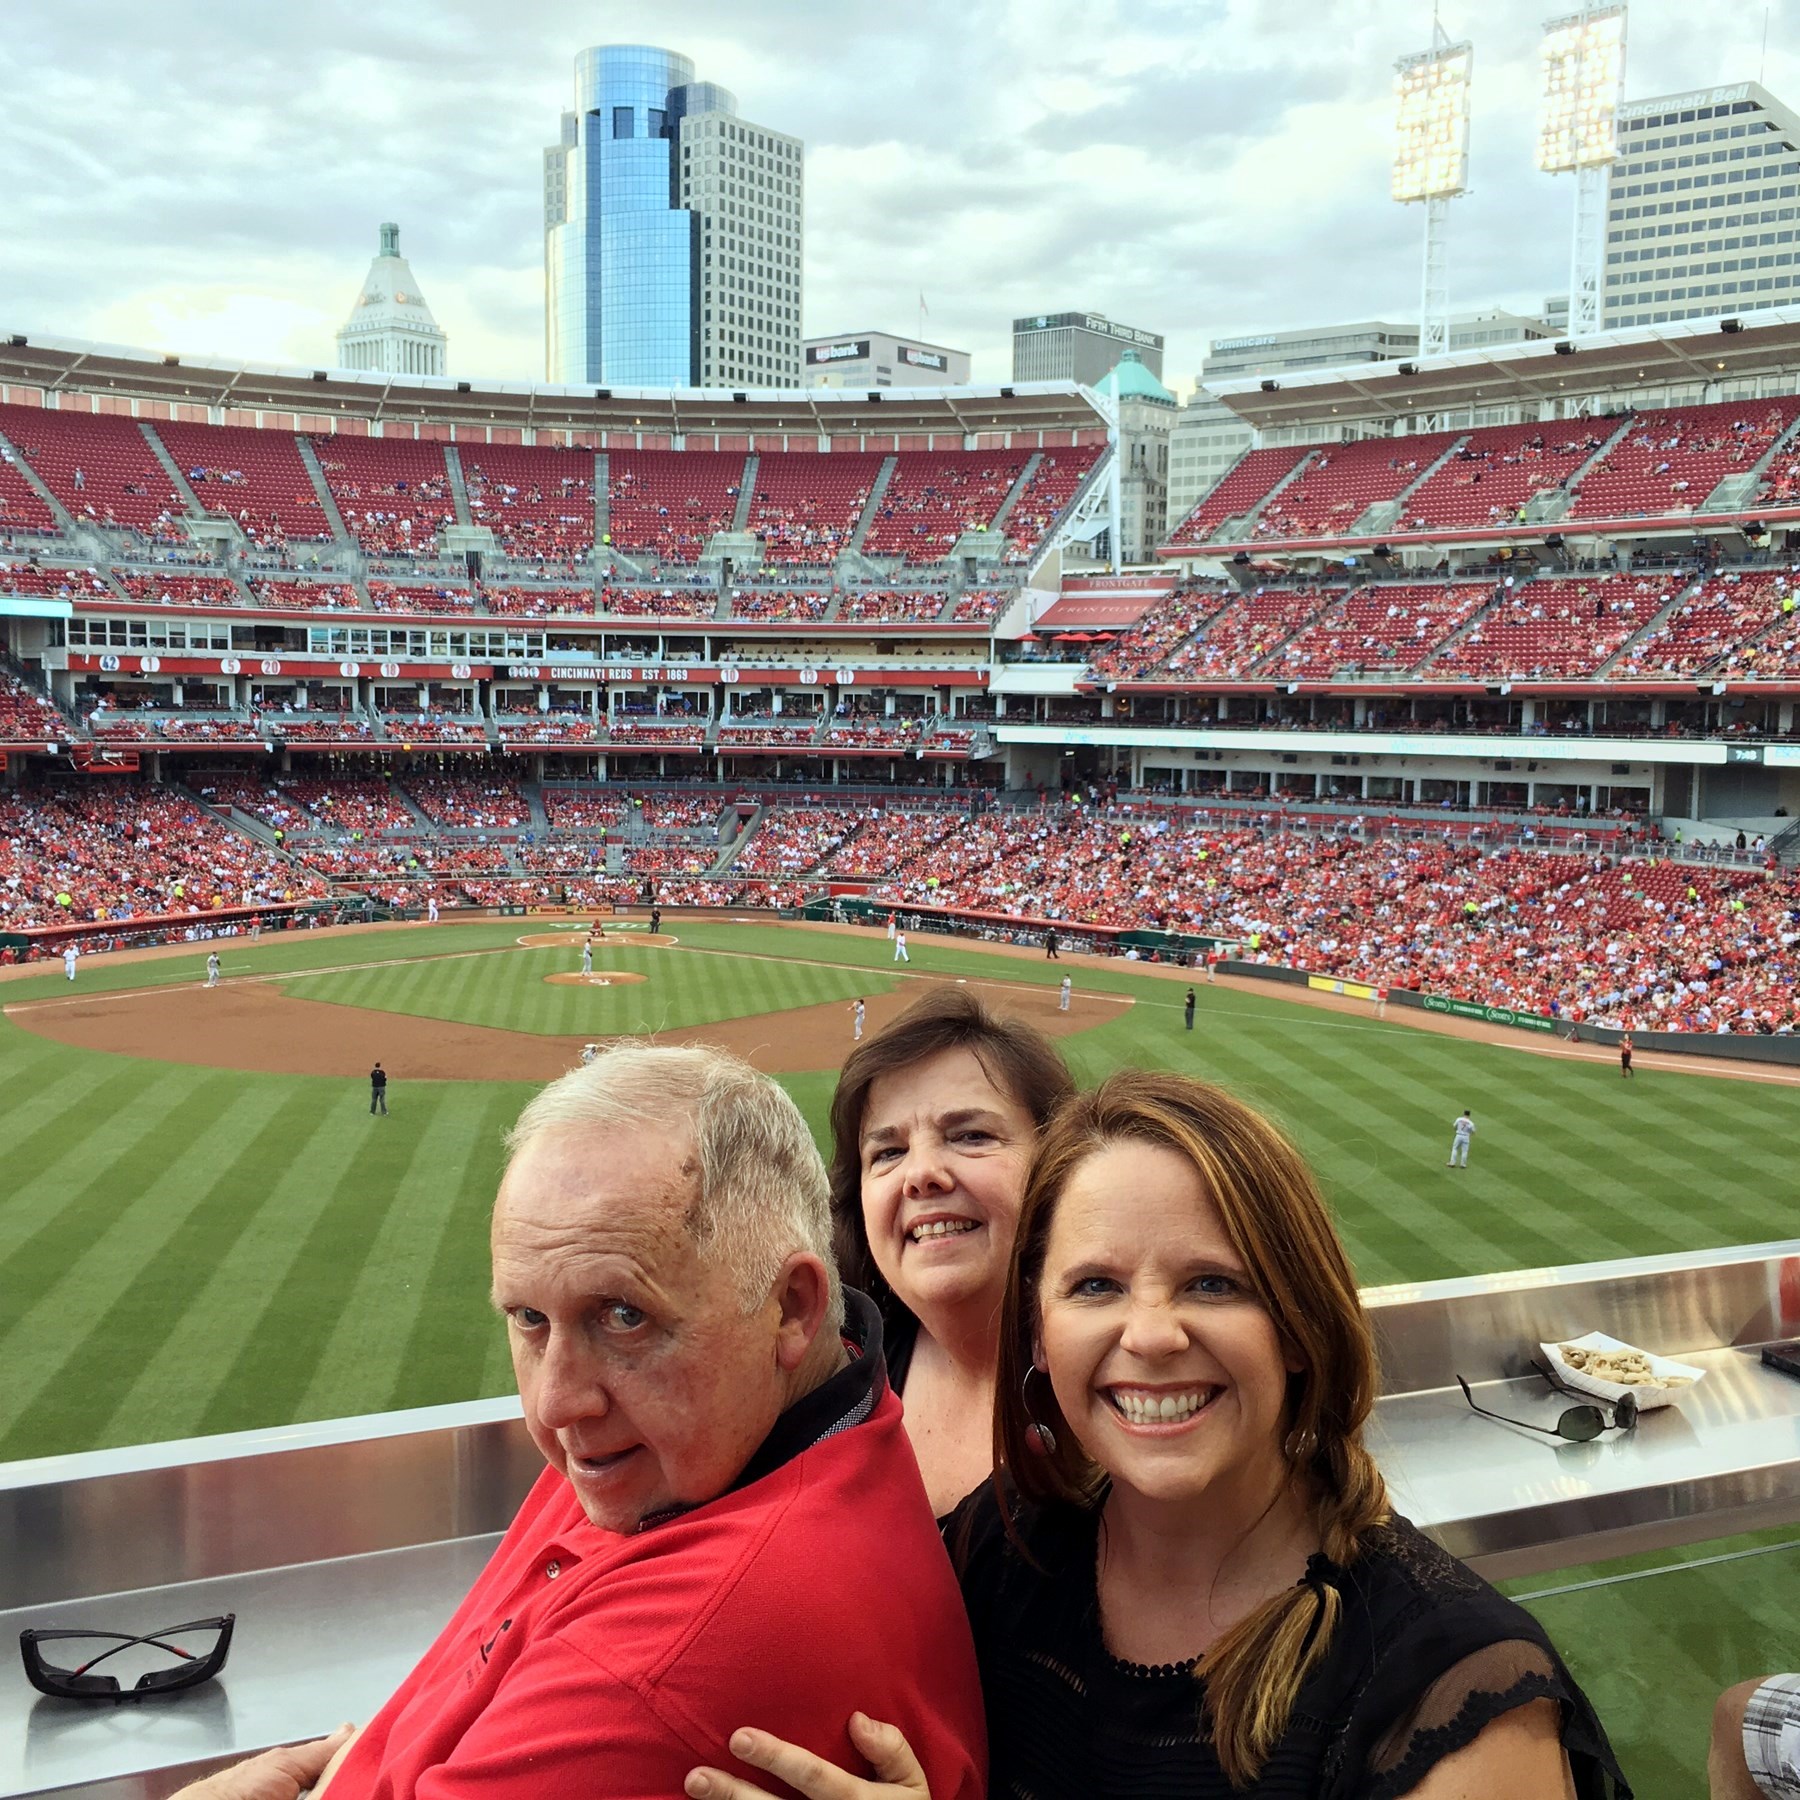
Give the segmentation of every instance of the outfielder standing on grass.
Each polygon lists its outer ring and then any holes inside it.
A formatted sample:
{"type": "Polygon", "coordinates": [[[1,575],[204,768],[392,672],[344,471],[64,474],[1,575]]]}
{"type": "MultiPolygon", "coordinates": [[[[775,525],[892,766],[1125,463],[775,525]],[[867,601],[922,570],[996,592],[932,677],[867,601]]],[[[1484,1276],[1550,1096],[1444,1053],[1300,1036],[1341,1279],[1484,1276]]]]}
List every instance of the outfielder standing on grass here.
{"type": "Polygon", "coordinates": [[[1467,1167],[1471,1140],[1475,1129],[1469,1109],[1465,1108],[1456,1118],[1453,1128],[1454,1133],[1450,1156],[1447,1166],[1467,1167]]]}
{"type": "Polygon", "coordinates": [[[76,978],[76,965],[78,953],[76,945],[72,942],[65,946],[63,953],[63,959],[66,976],[69,982],[73,982],[76,978]]]}
{"type": "Polygon", "coordinates": [[[370,1097],[370,1112],[372,1116],[378,1112],[385,1117],[388,1111],[386,1100],[388,1077],[381,1063],[376,1061],[370,1073],[371,1092],[370,1097]]]}

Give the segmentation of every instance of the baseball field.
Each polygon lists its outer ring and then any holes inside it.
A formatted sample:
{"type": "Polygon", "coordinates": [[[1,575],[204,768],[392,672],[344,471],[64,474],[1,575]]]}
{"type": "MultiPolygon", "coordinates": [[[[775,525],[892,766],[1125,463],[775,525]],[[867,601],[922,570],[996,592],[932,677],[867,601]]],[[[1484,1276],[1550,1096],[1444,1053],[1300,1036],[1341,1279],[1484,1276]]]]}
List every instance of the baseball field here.
{"type": "MultiPolygon", "coordinates": [[[[1608,1055],[1375,1018],[1366,1003],[1305,1004],[1246,986],[1202,984],[1195,1030],[1182,1029],[1183,978],[1126,964],[1044,960],[915,935],[906,966],[877,932],[755,923],[673,921],[661,938],[615,930],[582,976],[577,936],[554,921],[513,919],[239,939],[136,959],[86,959],[70,984],[59,966],[0,983],[0,1460],[465,1399],[509,1388],[504,1339],[486,1307],[485,1223],[507,1127],[534,1086],[574,1063],[585,1040],[642,1032],[728,1043],[779,1075],[820,1131],[859,995],[873,1031],[931,981],[960,981],[1052,1030],[1083,1081],[1126,1063],[1166,1066],[1226,1082],[1285,1121],[1320,1172],[1366,1285],[1773,1239],[1794,1234],[1793,1085],[1680,1073],[1644,1055],[1631,1083],[1608,1055]],[[1470,1168],[1446,1169],[1451,1119],[1468,1106],[1478,1126],[1470,1168]],[[387,1117],[370,1116],[367,1071],[378,1058],[391,1073],[387,1117]],[[1066,968],[1076,983],[1071,1010],[1059,1011],[1055,985],[1066,968]],[[221,952],[222,985],[204,987],[205,949],[221,952]]],[[[1710,1698],[1727,1681],[1791,1664],[1800,1593],[1799,1530],[1518,1582],[1594,1695],[1641,1796],[1672,1800],[1699,1787],[1710,1698]]]]}

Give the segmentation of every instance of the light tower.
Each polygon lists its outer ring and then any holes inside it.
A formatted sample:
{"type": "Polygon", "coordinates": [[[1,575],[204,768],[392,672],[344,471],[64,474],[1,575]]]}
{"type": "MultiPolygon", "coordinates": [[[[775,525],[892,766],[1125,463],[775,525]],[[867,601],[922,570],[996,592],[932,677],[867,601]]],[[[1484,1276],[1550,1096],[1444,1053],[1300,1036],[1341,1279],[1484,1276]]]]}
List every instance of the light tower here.
{"type": "Polygon", "coordinates": [[[1573,173],[1577,181],[1571,259],[1569,331],[1573,338],[1599,330],[1609,169],[1616,156],[1616,117],[1624,82],[1627,6],[1587,2],[1578,12],[1546,22],[1541,52],[1543,70],[1537,165],[1543,173],[1573,173]]]}
{"type": "Polygon", "coordinates": [[[1434,16],[1432,49],[1396,62],[1396,145],[1391,196],[1401,203],[1422,202],[1426,208],[1420,315],[1420,354],[1429,355],[1447,351],[1449,306],[1447,235],[1450,201],[1467,191],[1471,43],[1451,42],[1434,16]]]}

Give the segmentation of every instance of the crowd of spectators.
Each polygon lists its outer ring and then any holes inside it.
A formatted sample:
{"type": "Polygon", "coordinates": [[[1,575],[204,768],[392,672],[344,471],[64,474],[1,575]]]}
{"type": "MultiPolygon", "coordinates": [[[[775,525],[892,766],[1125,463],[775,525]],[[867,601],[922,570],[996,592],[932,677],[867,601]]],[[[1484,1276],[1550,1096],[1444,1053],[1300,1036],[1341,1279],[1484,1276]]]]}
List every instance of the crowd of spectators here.
{"type": "Polygon", "coordinates": [[[1703,582],[1663,622],[1629,645],[1610,673],[1616,677],[1673,677],[1701,672],[1729,657],[1734,672],[1751,673],[1758,658],[1754,642],[1765,629],[1794,614],[1800,603],[1793,589],[1795,578],[1786,570],[1726,571],[1703,582]]]}
{"type": "Polygon", "coordinates": [[[985,530],[1028,462],[1024,453],[968,452],[914,452],[898,454],[893,475],[878,504],[862,549],[868,556],[897,556],[912,564],[938,561],[947,555],[964,532],[985,530]]]}
{"type": "Polygon", "coordinates": [[[403,783],[406,793],[433,823],[441,827],[459,830],[516,829],[530,824],[532,816],[529,802],[520,786],[514,781],[485,775],[468,777],[407,775],[403,783]]]}
{"type": "Polygon", "coordinates": [[[1800,1022],[1800,878],[1785,870],[1705,869],[1655,858],[1488,849],[1468,835],[1410,843],[1352,832],[1322,836],[1197,823],[1144,810],[1067,807],[971,820],[946,844],[926,846],[899,864],[873,897],[900,905],[937,906],[1107,928],[1150,927],[1217,936],[1239,944],[1246,957],[1391,987],[1413,988],[1566,1020],[1661,1030],[1791,1032],[1800,1022]]]}
{"type": "Polygon", "coordinates": [[[936,623],[943,616],[948,596],[941,592],[878,589],[858,591],[845,595],[839,606],[836,622],[854,624],[936,623]]]}
{"type": "Polygon", "coordinates": [[[233,607],[242,605],[243,596],[235,582],[224,576],[167,571],[153,574],[121,569],[115,573],[119,585],[133,600],[161,606],[233,607]]]}
{"type": "Polygon", "coordinates": [[[824,618],[832,603],[833,595],[827,591],[770,591],[755,589],[735,589],[730,597],[730,615],[733,620],[790,623],[811,623],[824,618]]]}
{"type": "Polygon", "coordinates": [[[439,532],[456,519],[441,445],[409,439],[366,439],[346,435],[312,439],[318,462],[347,530],[370,555],[389,559],[435,557],[439,532]]]}
{"type": "Polygon", "coordinates": [[[103,781],[44,781],[0,791],[0,929],[31,930],[65,923],[209,912],[221,908],[323,897],[324,884],[170,789],[114,775],[103,781]]]}
{"type": "Polygon", "coordinates": [[[733,874],[792,878],[815,870],[862,828],[864,814],[860,809],[848,807],[771,807],[762,818],[748,844],[732,863],[733,874]]]}
{"type": "Polygon", "coordinates": [[[1154,602],[1136,622],[1089,657],[1090,665],[1097,676],[1114,681],[1141,679],[1159,666],[1184,640],[1224,609],[1235,589],[1224,583],[1190,583],[1154,602]]]}
{"type": "Polygon", "coordinates": [[[1652,621],[1686,582],[1683,575],[1620,573],[1532,580],[1504,589],[1466,634],[1453,639],[1429,662],[1428,673],[1521,678],[1592,675],[1636,633],[1652,621]]]}
{"type": "Polygon", "coordinates": [[[69,734],[68,722],[53,704],[10,672],[0,669],[0,743],[42,743],[64,740],[69,734]]]}

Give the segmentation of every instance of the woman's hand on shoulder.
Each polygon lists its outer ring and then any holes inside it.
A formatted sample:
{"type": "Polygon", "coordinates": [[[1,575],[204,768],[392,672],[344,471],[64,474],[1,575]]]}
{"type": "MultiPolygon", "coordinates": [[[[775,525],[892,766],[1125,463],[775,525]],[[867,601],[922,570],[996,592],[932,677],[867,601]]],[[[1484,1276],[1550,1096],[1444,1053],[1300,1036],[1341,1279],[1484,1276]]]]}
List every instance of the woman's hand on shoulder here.
{"type": "MultiPolygon", "coordinates": [[[[867,1778],[855,1776],[808,1751],[765,1732],[748,1729],[736,1731],[730,1741],[731,1753],[742,1761],[773,1776],[809,1800],[931,1800],[923,1769],[899,1729],[857,1712],[848,1721],[852,1742],[867,1760],[873,1773],[867,1778]]],[[[772,1800],[765,1790],[721,1770],[703,1767],[690,1771],[683,1786],[689,1800],[772,1800]]]]}
{"type": "Polygon", "coordinates": [[[1518,1706],[1492,1719],[1474,1739],[1433,1766],[1425,1778],[1409,1791],[1407,1800],[1491,1800],[1494,1795],[1532,1795],[1538,1800],[1576,1800],[1576,1791],[1568,1759],[1561,1741],[1561,1707],[1555,1699],[1543,1698],[1518,1706]]]}

